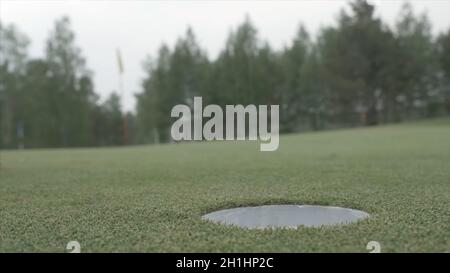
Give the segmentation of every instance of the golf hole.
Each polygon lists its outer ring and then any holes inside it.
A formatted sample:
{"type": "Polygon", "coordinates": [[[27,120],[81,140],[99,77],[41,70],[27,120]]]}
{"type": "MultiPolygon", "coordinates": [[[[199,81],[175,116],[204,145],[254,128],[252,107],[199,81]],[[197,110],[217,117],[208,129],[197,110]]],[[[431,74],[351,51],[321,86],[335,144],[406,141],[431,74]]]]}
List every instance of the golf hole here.
{"type": "Polygon", "coordinates": [[[228,209],[212,212],[202,216],[202,219],[221,224],[253,229],[278,228],[291,228],[295,229],[300,226],[313,227],[339,225],[352,223],[369,217],[368,213],[358,210],[353,209],[329,206],[303,205],[263,205],[265,206],[243,207],[228,209]]]}

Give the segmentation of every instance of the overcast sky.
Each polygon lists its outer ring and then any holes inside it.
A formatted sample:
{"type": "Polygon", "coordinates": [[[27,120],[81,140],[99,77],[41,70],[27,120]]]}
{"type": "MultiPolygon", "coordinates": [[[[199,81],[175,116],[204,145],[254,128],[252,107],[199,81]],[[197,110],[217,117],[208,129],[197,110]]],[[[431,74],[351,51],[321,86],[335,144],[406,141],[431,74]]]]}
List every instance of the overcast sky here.
{"type": "MultiPolygon", "coordinates": [[[[144,75],[141,62],[149,55],[155,56],[158,49],[163,42],[173,46],[177,38],[184,34],[188,25],[192,27],[202,47],[206,49],[210,58],[215,58],[222,48],[229,32],[244,20],[247,13],[258,29],[260,37],[268,41],[276,49],[289,45],[301,21],[314,36],[321,26],[333,24],[340,9],[348,6],[347,1],[330,0],[326,1],[189,1],[74,1],[0,0],[0,19],[4,24],[13,23],[29,36],[32,42],[29,52],[32,57],[43,56],[46,38],[56,19],[67,14],[71,19],[73,28],[76,33],[76,42],[87,58],[87,65],[93,71],[96,90],[103,99],[114,90],[118,90],[118,71],[115,53],[117,48],[121,49],[125,70],[124,80],[125,92],[124,104],[127,110],[134,109],[134,93],[140,92],[140,83],[144,75]]],[[[416,12],[427,11],[435,34],[448,29],[450,25],[450,0],[424,0],[411,2],[416,12]]],[[[377,14],[390,24],[394,23],[403,1],[380,0],[371,2],[377,5],[377,14]]]]}

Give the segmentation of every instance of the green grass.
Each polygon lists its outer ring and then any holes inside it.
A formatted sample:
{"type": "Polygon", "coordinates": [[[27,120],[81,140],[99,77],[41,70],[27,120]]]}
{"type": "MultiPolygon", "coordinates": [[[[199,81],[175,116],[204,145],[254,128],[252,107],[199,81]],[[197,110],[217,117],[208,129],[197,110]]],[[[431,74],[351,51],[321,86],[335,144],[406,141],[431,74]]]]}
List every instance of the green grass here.
{"type": "Polygon", "coordinates": [[[82,252],[273,252],[367,252],[366,243],[373,240],[381,242],[382,252],[450,252],[450,118],[437,121],[283,136],[277,152],[260,152],[258,142],[187,143],[174,145],[142,146],[127,148],[40,150],[1,152],[0,189],[0,252],[47,251],[64,252],[67,241],[76,240],[80,242],[82,252]],[[280,203],[285,204],[317,204],[349,207],[363,210],[371,214],[370,219],[344,226],[320,228],[301,228],[297,230],[249,230],[218,225],[200,220],[201,215],[214,210],[239,206],[280,203]]]}

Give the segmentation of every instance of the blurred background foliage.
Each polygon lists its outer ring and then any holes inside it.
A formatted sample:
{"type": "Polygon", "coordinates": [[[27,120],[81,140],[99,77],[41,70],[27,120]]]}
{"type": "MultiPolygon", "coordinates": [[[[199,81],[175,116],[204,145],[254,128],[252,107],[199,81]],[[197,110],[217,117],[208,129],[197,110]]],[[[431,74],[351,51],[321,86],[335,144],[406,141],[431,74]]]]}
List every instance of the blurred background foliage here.
{"type": "Polygon", "coordinates": [[[259,35],[248,16],[239,27],[231,31],[222,51],[217,59],[211,60],[198,43],[192,29],[188,28],[184,37],[180,37],[174,48],[162,45],[156,58],[148,58],[144,63],[146,75],[142,82],[142,90],[136,95],[137,101],[135,112],[122,112],[120,94],[114,91],[106,101],[100,103],[92,80],[93,74],[86,66],[81,49],[77,47],[68,17],[57,20],[47,39],[45,57],[33,59],[27,55],[28,37],[13,25],[0,25],[0,143],[3,148],[106,146],[130,144],[168,142],[171,123],[170,110],[176,104],[192,105],[194,96],[203,96],[203,104],[216,104],[222,106],[229,104],[280,104],[280,128],[282,133],[384,124],[446,115],[450,115],[450,29],[436,37],[432,35],[432,25],[425,14],[415,14],[411,5],[405,3],[393,28],[374,15],[375,7],[365,1],[358,0],[351,3],[351,12],[340,12],[335,26],[322,28],[318,36],[313,39],[302,25],[289,47],[275,51],[259,35]]]}

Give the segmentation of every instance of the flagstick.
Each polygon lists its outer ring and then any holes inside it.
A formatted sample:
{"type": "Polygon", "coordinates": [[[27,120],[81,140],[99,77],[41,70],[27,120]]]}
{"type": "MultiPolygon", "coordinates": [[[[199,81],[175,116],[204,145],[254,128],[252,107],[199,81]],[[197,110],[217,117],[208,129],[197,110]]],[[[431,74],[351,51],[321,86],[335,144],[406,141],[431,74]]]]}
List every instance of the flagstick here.
{"type": "Polygon", "coordinates": [[[126,112],[124,108],[124,94],[123,79],[122,74],[120,74],[119,79],[119,81],[120,95],[123,107],[123,144],[126,145],[128,144],[128,122],[126,112]]]}
{"type": "Polygon", "coordinates": [[[128,125],[127,116],[124,107],[124,93],[123,74],[123,70],[124,72],[123,65],[121,55],[119,50],[118,48],[116,52],[117,54],[117,58],[119,74],[119,89],[120,97],[123,107],[123,144],[126,145],[128,144],[128,125]]]}

